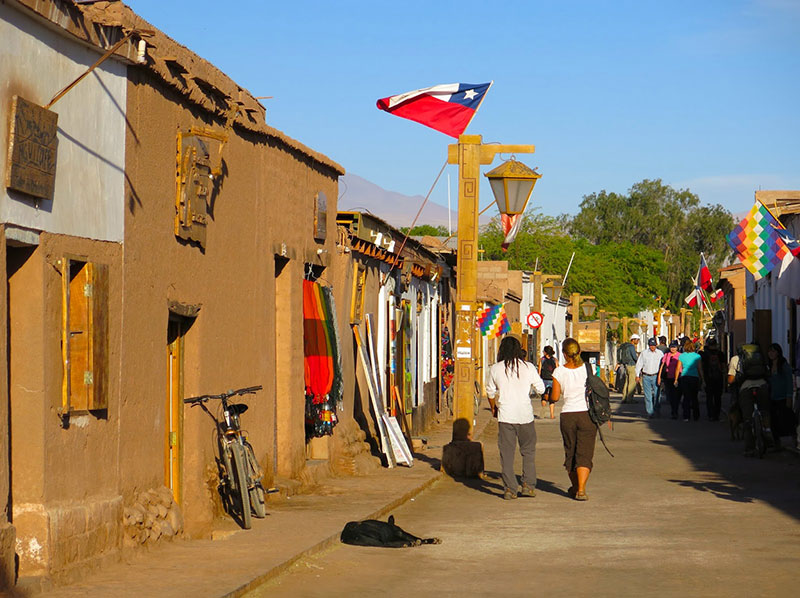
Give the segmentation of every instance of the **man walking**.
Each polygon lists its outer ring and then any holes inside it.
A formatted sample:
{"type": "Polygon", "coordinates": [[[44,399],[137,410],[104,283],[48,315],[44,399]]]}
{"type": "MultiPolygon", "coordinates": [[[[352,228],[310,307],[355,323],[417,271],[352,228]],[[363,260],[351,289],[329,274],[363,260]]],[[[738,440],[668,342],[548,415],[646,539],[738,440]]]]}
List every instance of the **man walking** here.
{"type": "Polygon", "coordinates": [[[660,414],[660,406],[656,398],[657,380],[661,361],[664,355],[657,347],[657,340],[651,337],[648,341],[648,346],[647,350],[642,351],[636,362],[635,369],[637,383],[641,380],[642,387],[645,400],[645,406],[648,417],[652,419],[660,414]]]}
{"type": "Polygon", "coordinates": [[[636,385],[635,365],[637,360],[637,352],[636,348],[640,338],[638,334],[633,334],[630,338],[630,342],[625,342],[619,348],[618,361],[625,366],[626,374],[625,385],[622,392],[622,403],[635,403],[634,397],[636,385]]]}

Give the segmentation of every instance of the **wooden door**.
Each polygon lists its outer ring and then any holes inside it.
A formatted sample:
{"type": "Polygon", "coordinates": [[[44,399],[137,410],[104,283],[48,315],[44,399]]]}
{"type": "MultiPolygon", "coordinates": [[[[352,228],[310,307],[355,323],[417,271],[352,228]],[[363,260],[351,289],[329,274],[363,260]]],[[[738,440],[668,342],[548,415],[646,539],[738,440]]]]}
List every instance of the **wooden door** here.
{"type": "Polygon", "coordinates": [[[167,387],[165,411],[165,485],[172,490],[175,501],[180,503],[182,498],[182,462],[183,440],[182,436],[183,424],[183,400],[184,340],[185,326],[180,320],[170,319],[168,326],[167,359],[167,387]]]}

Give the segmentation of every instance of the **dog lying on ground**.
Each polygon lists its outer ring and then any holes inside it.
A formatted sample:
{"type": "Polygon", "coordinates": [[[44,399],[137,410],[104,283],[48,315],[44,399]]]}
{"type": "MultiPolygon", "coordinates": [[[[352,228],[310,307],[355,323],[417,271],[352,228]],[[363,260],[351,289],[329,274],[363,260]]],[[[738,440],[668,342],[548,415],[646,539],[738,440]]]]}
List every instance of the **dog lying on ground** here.
{"type": "Polygon", "coordinates": [[[424,544],[440,544],[441,540],[437,538],[420,538],[406,532],[394,523],[394,517],[390,516],[386,522],[375,520],[353,521],[346,524],[341,534],[340,539],[342,543],[360,546],[385,547],[392,548],[418,546],[424,544]]]}

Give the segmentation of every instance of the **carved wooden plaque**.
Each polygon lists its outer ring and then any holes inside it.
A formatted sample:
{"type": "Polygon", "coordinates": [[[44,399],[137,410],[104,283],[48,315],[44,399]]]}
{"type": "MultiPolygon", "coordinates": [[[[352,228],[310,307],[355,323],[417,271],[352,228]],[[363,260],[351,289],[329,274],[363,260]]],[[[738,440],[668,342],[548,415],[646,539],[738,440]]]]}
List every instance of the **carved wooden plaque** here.
{"type": "Polygon", "coordinates": [[[13,190],[41,199],[53,199],[55,182],[57,155],[57,127],[58,115],[18,96],[13,96],[10,123],[8,160],[6,170],[6,187],[13,190]]]}

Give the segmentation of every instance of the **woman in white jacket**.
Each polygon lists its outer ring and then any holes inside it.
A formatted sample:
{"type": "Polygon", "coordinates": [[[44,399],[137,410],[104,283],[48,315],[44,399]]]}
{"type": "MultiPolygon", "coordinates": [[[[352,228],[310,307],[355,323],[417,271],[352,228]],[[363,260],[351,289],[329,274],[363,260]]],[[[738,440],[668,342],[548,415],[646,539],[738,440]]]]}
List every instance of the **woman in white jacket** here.
{"type": "Polygon", "coordinates": [[[497,362],[490,367],[486,389],[493,415],[498,418],[498,443],[504,487],[504,499],[508,500],[517,498],[518,492],[524,496],[535,496],[536,475],[535,464],[536,435],[530,390],[531,386],[541,395],[545,391],[545,386],[535,366],[522,358],[523,353],[519,340],[512,336],[506,336],[501,342],[498,352],[497,362]],[[520,450],[523,470],[521,490],[518,483],[514,470],[514,453],[518,442],[520,450]]]}

